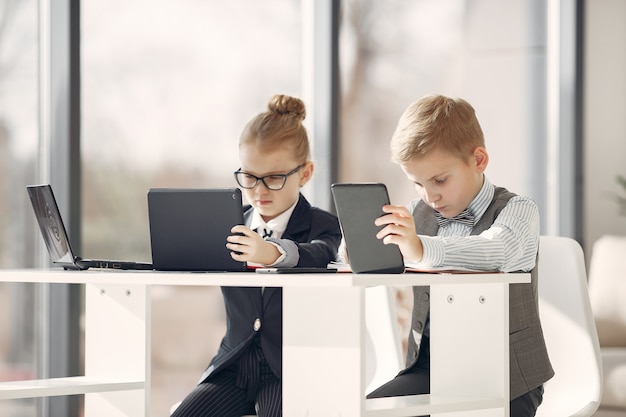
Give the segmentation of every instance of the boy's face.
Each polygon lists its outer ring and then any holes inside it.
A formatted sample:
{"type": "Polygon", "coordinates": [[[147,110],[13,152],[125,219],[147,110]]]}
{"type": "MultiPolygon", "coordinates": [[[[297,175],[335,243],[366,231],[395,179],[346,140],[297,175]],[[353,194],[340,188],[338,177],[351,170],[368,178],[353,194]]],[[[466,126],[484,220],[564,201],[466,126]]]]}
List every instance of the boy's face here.
{"type": "Polygon", "coordinates": [[[409,180],[413,182],[418,193],[422,200],[447,218],[452,217],[464,211],[480,190],[483,183],[483,173],[487,165],[488,157],[485,148],[477,147],[471,156],[464,160],[439,149],[434,150],[424,157],[415,158],[401,166],[409,180]]]}
{"type": "MultiPolygon", "coordinates": [[[[283,188],[279,190],[269,190],[260,180],[255,188],[242,190],[247,200],[259,213],[266,222],[276,217],[284,212],[298,200],[300,189],[311,177],[313,170],[312,162],[307,162],[295,173],[287,177],[283,188]]],[[[262,151],[260,147],[251,144],[240,147],[241,170],[258,177],[262,177],[274,174],[286,174],[298,167],[298,163],[293,156],[293,151],[287,148],[283,148],[270,151],[262,151]]]]}

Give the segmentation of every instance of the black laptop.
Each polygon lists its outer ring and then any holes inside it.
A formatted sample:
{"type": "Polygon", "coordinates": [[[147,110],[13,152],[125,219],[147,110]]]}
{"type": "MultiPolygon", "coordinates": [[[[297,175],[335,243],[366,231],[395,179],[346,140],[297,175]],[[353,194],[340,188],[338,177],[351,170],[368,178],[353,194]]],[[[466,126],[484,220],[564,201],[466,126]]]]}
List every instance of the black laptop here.
{"type": "Polygon", "coordinates": [[[237,188],[187,189],[167,188],[153,188],[148,191],[148,204],[152,260],[155,269],[163,271],[221,271],[226,272],[249,271],[245,262],[234,261],[226,247],[226,237],[232,234],[230,230],[233,226],[244,223],[241,191],[237,188]]]}
{"type": "Polygon", "coordinates": [[[403,257],[397,245],[392,244],[386,245],[376,237],[377,232],[382,228],[374,224],[375,219],[385,214],[382,210],[382,206],[389,203],[388,193],[385,185],[380,183],[337,183],[331,185],[332,192],[349,259],[350,269],[355,273],[402,273],[405,269],[403,257]]]}
{"type": "Polygon", "coordinates": [[[80,270],[91,268],[119,269],[128,270],[153,270],[152,264],[139,262],[114,260],[83,259],[73,253],[65,227],[52,189],[49,184],[27,186],[28,193],[44,240],[53,264],[61,266],[65,269],[80,270]]]}

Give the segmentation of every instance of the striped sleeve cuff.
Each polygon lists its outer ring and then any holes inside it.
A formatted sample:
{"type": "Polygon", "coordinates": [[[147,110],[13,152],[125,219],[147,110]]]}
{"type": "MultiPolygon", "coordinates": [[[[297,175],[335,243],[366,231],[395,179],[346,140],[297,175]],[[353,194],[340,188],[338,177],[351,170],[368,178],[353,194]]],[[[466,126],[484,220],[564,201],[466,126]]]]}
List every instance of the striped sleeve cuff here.
{"type": "Polygon", "coordinates": [[[433,236],[429,236],[419,235],[423,248],[423,256],[419,263],[426,265],[435,267],[444,265],[444,260],[445,256],[444,249],[443,245],[440,240],[433,236]]]}

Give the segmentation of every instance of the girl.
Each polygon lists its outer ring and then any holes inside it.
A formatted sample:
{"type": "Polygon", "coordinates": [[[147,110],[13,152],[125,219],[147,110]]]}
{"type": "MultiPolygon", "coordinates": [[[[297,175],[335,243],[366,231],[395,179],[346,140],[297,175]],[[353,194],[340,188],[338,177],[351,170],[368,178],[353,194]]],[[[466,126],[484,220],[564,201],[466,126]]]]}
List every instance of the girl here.
{"type": "MultiPolygon", "coordinates": [[[[249,204],[244,211],[245,225],[234,226],[226,244],[235,260],[275,267],[324,267],[335,258],[341,238],[341,230],[337,218],[328,212],[312,207],[299,190],[310,180],[314,170],[307,133],[302,123],[305,117],[305,105],[299,98],[277,95],[270,99],[267,111],[256,116],[245,127],[240,137],[239,152],[241,167],[233,173],[249,204]]],[[[199,383],[174,412],[173,417],[236,417],[256,413],[260,417],[282,416],[282,387],[281,382],[282,348],[282,288],[260,288],[222,287],[227,317],[227,330],[217,354],[203,374],[199,383]]]]}

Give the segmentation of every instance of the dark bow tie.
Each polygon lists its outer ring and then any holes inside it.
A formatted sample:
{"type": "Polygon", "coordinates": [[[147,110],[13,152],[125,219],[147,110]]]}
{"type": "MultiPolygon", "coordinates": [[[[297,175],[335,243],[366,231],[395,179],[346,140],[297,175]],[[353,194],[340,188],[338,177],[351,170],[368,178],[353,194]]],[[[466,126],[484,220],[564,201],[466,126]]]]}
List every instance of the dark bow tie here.
{"type": "Polygon", "coordinates": [[[440,227],[447,225],[449,222],[454,221],[459,222],[465,225],[472,227],[474,226],[474,222],[475,216],[466,208],[464,211],[457,215],[453,217],[449,218],[443,217],[439,212],[435,210],[434,212],[437,222],[440,227]]]}
{"type": "Polygon", "coordinates": [[[270,237],[273,235],[273,231],[271,229],[264,227],[260,228],[256,228],[252,230],[257,233],[262,236],[261,237],[265,238],[270,237]]]}

